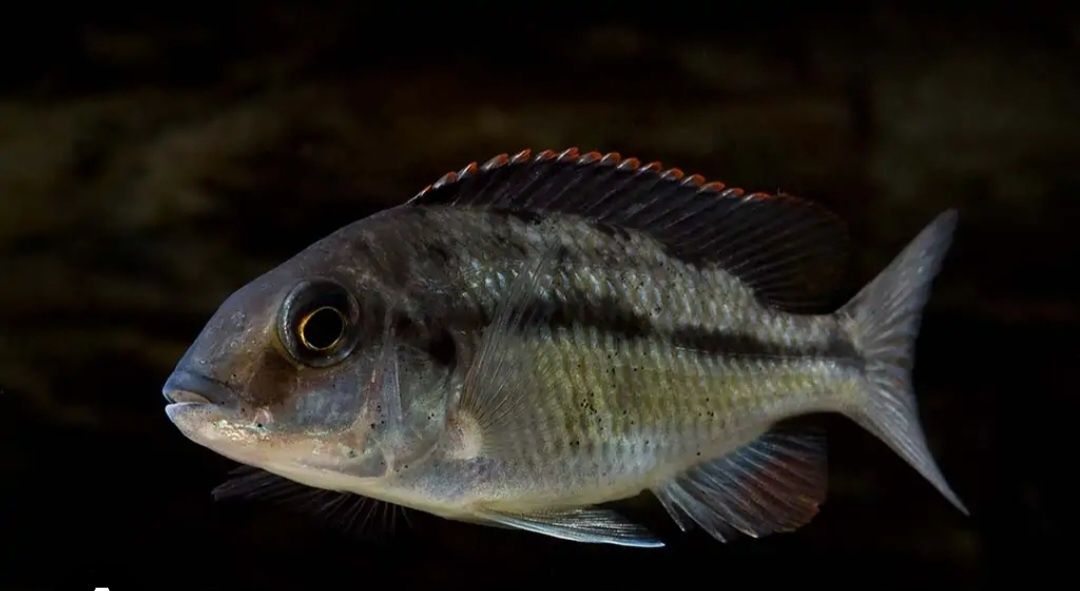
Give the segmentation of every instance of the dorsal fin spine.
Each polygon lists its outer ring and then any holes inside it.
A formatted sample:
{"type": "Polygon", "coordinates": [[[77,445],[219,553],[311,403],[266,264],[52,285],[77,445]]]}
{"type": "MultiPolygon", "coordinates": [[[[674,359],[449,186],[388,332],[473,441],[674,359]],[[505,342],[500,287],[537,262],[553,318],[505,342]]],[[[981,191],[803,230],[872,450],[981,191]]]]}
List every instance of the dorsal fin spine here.
{"type": "Polygon", "coordinates": [[[705,178],[699,174],[692,174],[684,179],[681,184],[689,186],[693,186],[698,188],[702,187],[703,183],[705,182],[705,178]]]}
{"type": "Polygon", "coordinates": [[[607,166],[613,166],[618,165],[621,160],[621,154],[617,152],[609,152],[602,157],[599,164],[607,166]]]}
{"type": "MultiPolygon", "coordinates": [[[[696,200],[705,201],[698,193],[687,193],[681,197],[676,201],[672,201],[669,208],[656,212],[653,217],[643,220],[642,223],[654,227],[660,227],[659,224],[666,218],[671,218],[678,217],[684,213],[687,206],[696,200]]],[[[671,192],[677,192],[679,188],[686,186],[686,183],[680,183],[671,192]]],[[[708,205],[703,202],[703,207],[708,205]]]]}
{"type": "MultiPolygon", "coordinates": [[[[604,184],[610,182],[611,177],[618,172],[614,167],[607,167],[589,180],[587,185],[581,188],[587,191],[604,184]]],[[[564,195],[570,192],[567,190],[563,190],[560,195],[554,198],[549,202],[549,206],[553,208],[557,208],[562,205],[560,198],[564,195]]],[[[583,164],[579,163],[579,167],[575,182],[582,183],[582,174],[589,163],[583,164]]]]}
{"type": "Polygon", "coordinates": [[[610,218],[615,223],[625,223],[637,210],[631,211],[626,208],[634,203],[640,196],[645,195],[652,191],[662,180],[659,175],[652,174],[648,167],[639,169],[630,177],[632,182],[623,183],[632,185],[628,191],[613,199],[608,200],[606,209],[597,212],[601,218],[610,218]]]}
{"type": "MultiPolygon", "coordinates": [[[[531,196],[539,191],[536,190],[537,181],[542,181],[541,186],[550,185],[553,179],[541,174],[533,174],[531,179],[518,190],[515,196],[519,201],[521,208],[528,209],[531,205],[531,196]]],[[[550,161],[558,159],[556,153],[550,149],[546,149],[537,154],[533,160],[537,163],[550,167],[550,161]]],[[[527,166],[518,174],[526,174],[527,166]]],[[[503,205],[500,201],[499,206],[503,205]]]]}
{"type": "Polygon", "coordinates": [[[461,169],[458,174],[459,179],[463,178],[467,178],[477,173],[478,167],[477,162],[472,162],[465,167],[461,169]]]}
{"type": "MultiPolygon", "coordinates": [[[[557,188],[560,192],[565,191],[567,187],[567,182],[560,183],[559,181],[562,177],[567,176],[567,169],[562,169],[554,174],[538,174],[525,186],[526,188],[519,192],[516,197],[521,208],[527,210],[535,208],[534,198],[539,195],[544,195],[553,188],[557,188]]],[[[552,163],[544,163],[545,170],[550,170],[552,167],[552,163]]],[[[574,172],[572,167],[569,172],[574,172]]]]}
{"type": "Polygon", "coordinates": [[[579,159],[580,154],[578,147],[570,147],[560,153],[557,159],[558,161],[563,162],[579,159]]]}
{"type": "Polygon", "coordinates": [[[482,171],[486,172],[499,167],[505,166],[509,161],[509,157],[507,154],[503,153],[488,160],[481,168],[482,171]]]}
{"type": "Polygon", "coordinates": [[[592,151],[582,155],[578,159],[578,164],[586,165],[587,164],[591,164],[601,159],[602,156],[600,152],[596,151],[592,151]]]}
{"type": "Polygon", "coordinates": [[[435,182],[432,187],[434,189],[438,189],[445,185],[451,184],[458,180],[458,176],[456,172],[451,171],[446,173],[435,182]]]}
{"type": "Polygon", "coordinates": [[[672,209],[662,209],[653,213],[650,217],[642,217],[643,213],[649,212],[653,205],[657,203],[670,200],[673,195],[682,189],[682,185],[678,183],[666,183],[658,190],[650,201],[640,206],[637,212],[632,213],[625,217],[625,221],[629,223],[639,224],[645,226],[651,225],[656,220],[670,213],[672,209]]]}
{"type": "MultiPolygon", "coordinates": [[[[593,217],[601,217],[603,214],[597,210],[607,206],[626,185],[635,181],[635,175],[631,174],[623,174],[621,179],[617,179],[607,191],[592,203],[585,205],[582,211],[582,215],[593,217]]],[[[605,179],[609,179],[614,176],[617,176],[620,171],[625,171],[621,164],[611,169],[604,175],[605,179]]],[[[622,162],[625,163],[634,160],[630,159],[622,162]]]]}
{"type": "MultiPolygon", "coordinates": [[[[528,174],[529,169],[528,165],[521,165],[519,166],[507,166],[495,172],[496,175],[504,175],[508,180],[502,183],[501,192],[496,194],[490,201],[493,207],[502,207],[512,196],[509,191],[509,187],[515,184],[509,180],[528,174]]],[[[526,161],[531,157],[527,154],[523,157],[522,161],[526,161]]],[[[542,155],[538,155],[535,159],[539,160],[542,155]]],[[[518,154],[525,154],[525,150],[518,154]]],[[[513,159],[510,164],[514,164],[513,159]]]]}

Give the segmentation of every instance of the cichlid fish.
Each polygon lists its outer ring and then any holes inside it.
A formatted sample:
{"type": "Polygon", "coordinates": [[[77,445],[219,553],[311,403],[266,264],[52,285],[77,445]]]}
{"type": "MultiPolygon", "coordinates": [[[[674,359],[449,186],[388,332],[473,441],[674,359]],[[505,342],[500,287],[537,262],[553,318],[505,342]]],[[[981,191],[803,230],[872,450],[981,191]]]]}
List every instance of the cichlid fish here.
{"type": "Polygon", "coordinates": [[[922,309],[951,239],[957,214],[948,210],[927,226],[878,276],[839,309],[823,309],[842,274],[848,244],[843,224],[822,208],[790,196],[754,194],[631,158],[572,150],[499,156],[445,176],[403,204],[347,225],[236,291],[214,314],[164,385],[168,417],[186,437],[224,456],[310,489],[360,495],[450,519],[521,529],[570,540],[650,547],[664,545],[656,535],[604,504],[651,491],[683,531],[696,524],[720,541],[797,529],[815,516],[826,495],[825,442],[820,434],[786,419],[823,411],[847,416],[889,445],[962,512],[967,512],[938,469],[920,427],[910,374],[922,309]]]}

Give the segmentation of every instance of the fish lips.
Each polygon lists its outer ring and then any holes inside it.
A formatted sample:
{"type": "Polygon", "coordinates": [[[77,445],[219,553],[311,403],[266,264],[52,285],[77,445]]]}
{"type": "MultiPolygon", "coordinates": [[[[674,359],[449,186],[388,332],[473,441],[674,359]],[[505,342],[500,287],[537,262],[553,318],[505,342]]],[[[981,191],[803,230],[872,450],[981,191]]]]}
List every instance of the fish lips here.
{"type": "Polygon", "coordinates": [[[222,381],[188,370],[178,370],[173,372],[167,380],[162,391],[164,396],[170,403],[181,404],[213,404],[221,406],[225,406],[235,402],[238,398],[232,388],[222,381]]]}
{"type": "Polygon", "coordinates": [[[222,408],[217,405],[199,402],[176,402],[166,406],[165,411],[170,421],[186,436],[201,443],[200,439],[206,439],[205,435],[199,438],[200,434],[207,430],[207,425],[213,421],[226,417],[227,413],[223,412],[222,408]]]}
{"type": "Polygon", "coordinates": [[[237,461],[251,459],[252,447],[260,437],[248,427],[246,417],[241,417],[237,408],[238,398],[232,389],[222,382],[201,374],[186,370],[177,370],[168,379],[163,388],[163,395],[169,403],[164,409],[168,418],[188,439],[237,461]]]}

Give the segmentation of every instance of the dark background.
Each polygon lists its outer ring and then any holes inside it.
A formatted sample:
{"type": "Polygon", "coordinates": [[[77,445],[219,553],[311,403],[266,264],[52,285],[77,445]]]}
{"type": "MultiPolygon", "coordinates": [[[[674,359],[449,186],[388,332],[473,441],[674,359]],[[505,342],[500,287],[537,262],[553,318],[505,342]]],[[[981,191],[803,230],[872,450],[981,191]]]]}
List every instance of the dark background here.
{"type": "Polygon", "coordinates": [[[1076,286],[1080,177],[1080,17],[1049,4],[913,12],[893,7],[813,9],[780,2],[720,13],[694,7],[617,5],[589,11],[568,3],[522,3],[521,7],[377,10],[336,3],[307,8],[276,3],[203,7],[179,4],[153,9],[31,6],[32,14],[5,12],[0,32],[0,587],[223,588],[370,588],[376,585],[462,587],[604,585],[682,588],[773,585],[984,588],[1000,583],[1037,583],[1070,559],[1076,544],[1066,536],[1074,489],[1079,311],[1076,286]],[[664,528],[670,547],[650,552],[589,546],[412,515],[412,526],[365,538],[347,537],[283,506],[213,502],[209,493],[233,465],[184,439],[165,418],[160,388],[176,359],[222,299],[252,277],[339,226],[405,199],[445,172],[501,152],[571,146],[619,151],[755,190],[783,190],[825,203],[850,221],[857,245],[848,293],[876,274],[933,215],[950,206],[961,210],[957,239],[924,318],[915,375],[923,421],[944,473],[974,513],[965,519],[884,446],[848,422],[830,419],[830,495],[819,517],[799,532],[722,546],[698,531],[683,536],[664,528]]]}

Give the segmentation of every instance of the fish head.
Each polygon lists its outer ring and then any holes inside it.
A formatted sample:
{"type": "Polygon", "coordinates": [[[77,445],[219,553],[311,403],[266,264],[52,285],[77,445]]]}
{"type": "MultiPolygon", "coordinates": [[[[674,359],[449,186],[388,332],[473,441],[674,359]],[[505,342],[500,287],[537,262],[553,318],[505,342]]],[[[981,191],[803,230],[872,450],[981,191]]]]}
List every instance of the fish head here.
{"type": "Polygon", "coordinates": [[[349,249],[312,248],[242,287],[221,304],[175,367],[163,387],[168,418],[187,438],[224,456],[310,486],[356,491],[360,484],[386,477],[431,449],[443,428],[454,369],[432,353],[427,331],[418,329],[400,314],[365,265],[335,254],[349,249]]]}

